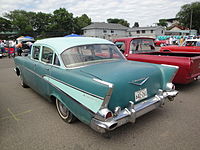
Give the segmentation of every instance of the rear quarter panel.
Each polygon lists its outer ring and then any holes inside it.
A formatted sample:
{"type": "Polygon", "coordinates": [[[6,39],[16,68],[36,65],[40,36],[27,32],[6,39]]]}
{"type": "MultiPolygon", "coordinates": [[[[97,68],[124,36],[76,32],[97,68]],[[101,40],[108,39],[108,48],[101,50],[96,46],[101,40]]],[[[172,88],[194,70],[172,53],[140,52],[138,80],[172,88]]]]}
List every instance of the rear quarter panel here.
{"type": "Polygon", "coordinates": [[[102,103],[103,103],[105,95],[107,94],[108,88],[107,86],[100,84],[92,79],[95,78],[88,75],[88,76],[80,71],[78,70],[62,69],[54,67],[53,67],[51,71],[51,77],[49,78],[55,79],[52,83],[49,79],[49,82],[51,82],[49,89],[50,91],[50,95],[52,95],[56,97],[65,104],[65,105],[78,119],[87,124],[89,124],[91,120],[91,119],[97,112],[100,108],[102,103]]]}

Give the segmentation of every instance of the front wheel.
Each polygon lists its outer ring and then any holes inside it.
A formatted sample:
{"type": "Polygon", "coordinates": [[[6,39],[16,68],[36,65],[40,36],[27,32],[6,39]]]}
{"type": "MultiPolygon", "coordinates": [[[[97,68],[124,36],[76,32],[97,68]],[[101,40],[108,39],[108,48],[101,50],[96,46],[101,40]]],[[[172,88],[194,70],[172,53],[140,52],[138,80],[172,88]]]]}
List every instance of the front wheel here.
{"type": "Polygon", "coordinates": [[[64,104],[57,99],[56,100],[56,104],[57,110],[60,116],[65,122],[70,123],[74,122],[76,119],[76,118],[68,109],[64,104]]]}
{"type": "Polygon", "coordinates": [[[19,75],[20,79],[20,83],[23,88],[28,88],[29,87],[26,83],[25,85],[22,75],[21,74],[19,75]]]}

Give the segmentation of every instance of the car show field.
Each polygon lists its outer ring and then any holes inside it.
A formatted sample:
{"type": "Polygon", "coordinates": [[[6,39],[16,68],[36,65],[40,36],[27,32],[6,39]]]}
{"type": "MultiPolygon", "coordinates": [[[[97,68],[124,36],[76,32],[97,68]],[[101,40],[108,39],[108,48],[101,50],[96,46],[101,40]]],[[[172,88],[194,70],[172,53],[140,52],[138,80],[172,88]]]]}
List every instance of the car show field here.
{"type": "Polygon", "coordinates": [[[1,97],[0,114],[0,140],[1,150],[12,149],[38,149],[36,150],[45,149],[78,149],[82,150],[103,149],[125,149],[129,150],[148,149],[159,149],[163,150],[176,149],[187,150],[189,149],[198,150],[200,145],[199,139],[200,135],[200,119],[199,115],[200,105],[200,80],[187,85],[176,85],[176,89],[180,92],[174,101],[165,103],[164,107],[155,110],[137,119],[135,124],[130,123],[120,127],[110,133],[110,136],[106,138],[100,134],[94,131],[89,127],[78,120],[72,124],[67,124],[60,119],[54,104],[49,102],[35,92],[30,88],[25,89],[21,87],[19,79],[14,72],[14,64],[13,59],[4,58],[0,60],[0,93],[1,97]]]}

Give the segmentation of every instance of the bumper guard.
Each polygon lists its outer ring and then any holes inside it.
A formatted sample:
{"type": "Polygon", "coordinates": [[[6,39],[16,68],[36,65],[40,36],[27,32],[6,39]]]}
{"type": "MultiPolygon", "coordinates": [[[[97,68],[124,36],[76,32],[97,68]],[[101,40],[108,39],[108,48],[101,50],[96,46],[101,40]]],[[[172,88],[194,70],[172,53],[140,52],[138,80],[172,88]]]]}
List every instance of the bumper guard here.
{"type": "Polygon", "coordinates": [[[134,105],[135,104],[131,101],[129,101],[129,106],[126,108],[115,113],[115,115],[111,118],[104,120],[103,121],[96,118],[92,118],[90,126],[95,130],[98,132],[103,133],[107,132],[105,131],[110,131],[115,129],[116,128],[129,122],[134,123],[136,119],[137,118],[155,109],[164,104],[164,103],[168,98],[171,102],[174,98],[178,93],[179,92],[175,90],[163,92],[162,90],[159,90],[158,94],[151,98],[139,103],[134,105]]]}

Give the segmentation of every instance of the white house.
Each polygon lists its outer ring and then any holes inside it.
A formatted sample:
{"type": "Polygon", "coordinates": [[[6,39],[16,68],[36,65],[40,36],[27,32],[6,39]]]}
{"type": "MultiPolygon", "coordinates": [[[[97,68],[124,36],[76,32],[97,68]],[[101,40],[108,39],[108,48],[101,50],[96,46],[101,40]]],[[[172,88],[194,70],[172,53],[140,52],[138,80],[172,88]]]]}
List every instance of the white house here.
{"type": "Polygon", "coordinates": [[[111,40],[115,38],[123,37],[127,37],[127,31],[129,28],[120,24],[109,23],[99,22],[95,22],[91,24],[90,25],[83,28],[82,29],[84,33],[84,36],[95,37],[103,38],[106,39],[111,40]]]}
{"type": "Polygon", "coordinates": [[[127,30],[128,34],[128,36],[134,36],[139,37],[143,36],[147,37],[156,38],[158,36],[164,35],[165,33],[165,28],[160,26],[154,26],[150,27],[136,27],[130,28],[127,30]]]}
{"type": "Polygon", "coordinates": [[[168,29],[170,30],[166,30],[165,34],[168,35],[197,35],[197,30],[191,29],[191,30],[188,28],[178,25],[173,25],[168,29]]]}
{"type": "Polygon", "coordinates": [[[111,40],[117,38],[125,37],[140,36],[151,37],[156,38],[156,36],[160,36],[165,34],[165,28],[160,26],[150,27],[139,27],[129,28],[124,26],[120,24],[108,23],[100,22],[96,22],[91,24],[90,25],[83,28],[82,29],[84,33],[84,36],[97,37],[106,39],[111,40]]]}

